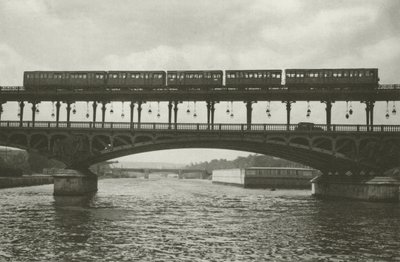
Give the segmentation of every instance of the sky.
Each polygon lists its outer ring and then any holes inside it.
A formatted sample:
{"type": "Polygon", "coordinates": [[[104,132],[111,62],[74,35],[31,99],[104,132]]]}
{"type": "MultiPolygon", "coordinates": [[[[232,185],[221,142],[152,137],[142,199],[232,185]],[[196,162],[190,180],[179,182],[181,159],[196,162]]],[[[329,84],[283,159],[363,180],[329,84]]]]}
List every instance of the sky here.
{"type": "MultiPolygon", "coordinates": [[[[256,69],[378,67],[381,83],[400,83],[400,0],[282,0],[276,1],[256,0],[252,1],[232,0],[148,0],[144,1],[126,0],[113,1],[103,0],[90,1],[72,0],[1,0],[0,5],[0,85],[22,85],[23,71],[30,70],[163,70],[186,69],[256,69]]],[[[196,149],[153,152],[122,158],[134,161],[150,161],[161,158],[165,162],[191,163],[218,158],[232,159],[249,153],[224,150],[210,150],[196,149]]],[[[355,113],[348,119],[345,118],[346,102],[336,102],[333,106],[333,124],[365,124],[365,105],[355,101],[350,103],[355,113]]],[[[280,102],[271,102],[271,118],[265,117],[266,102],[259,102],[253,106],[253,123],[286,123],[285,106],[280,102]]],[[[307,102],[297,102],[292,107],[291,123],[303,121],[325,123],[324,105],[316,102],[310,103],[312,111],[310,118],[306,118],[307,102]]],[[[216,104],[216,123],[245,123],[245,106],[243,102],[233,103],[234,119],[225,114],[227,103],[216,104]]],[[[385,118],[386,110],[392,111],[393,105],[391,100],[388,105],[384,102],[375,103],[375,124],[400,124],[399,114],[385,118]]],[[[196,102],[197,118],[185,113],[188,105],[185,101],[180,107],[179,122],[206,122],[205,103],[196,102]]],[[[143,113],[142,121],[157,122],[167,122],[166,103],[160,103],[161,118],[156,117],[158,102],[152,102],[144,106],[145,112],[151,104],[153,114],[143,113]]],[[[17,103],[6,103],[2,119],[16,120],[17,103]]],[[[129,111],[128,104],[114,103],[115,114],[106,116],[113,121],[129,121],[120,117],[122,109],[129,111]]],[[[37,120],[50,120],[52,103],[41,103],[37,120]]],[[[72,116],[73,121],[85,121],[87,103],[77,103],[77,114],[72,116]]],[[[26,110],[26,120],[30,120],[31,114],[26,110]]],[[[192,113],[195,107],[192,101],[189,105],[192,113]]],[[[65,104],[60,118],[65,118],[65,104]]]]}

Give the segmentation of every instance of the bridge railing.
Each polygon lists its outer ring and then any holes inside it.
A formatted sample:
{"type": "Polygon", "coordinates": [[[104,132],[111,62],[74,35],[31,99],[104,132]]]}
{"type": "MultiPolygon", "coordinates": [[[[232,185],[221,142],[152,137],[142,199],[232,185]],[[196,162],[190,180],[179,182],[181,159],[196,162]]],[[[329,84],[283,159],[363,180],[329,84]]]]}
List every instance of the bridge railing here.
{"type": "Polygon", "coordinates": [[[329,125],[317,124],[310,128],[306,128],[297,124],[250,124],[215,124],[213,125],[205,123],[181,123],[177,124],[171,123],[142,123],[116,122],[107,122],[103,123],[99,122],[94,123],[92,122],[63,122],[41,121],[36,121],[34,124],[30,121],[0,121],[0,128],[24,128],[47,129],[109,129],[132,130],[166,130],[189,131],[225,132],[270,132],[277,131],[281,132],[285,131],[300,132],[319,132],[323,131],[338,132],[400,132],[400,125],[376,125],[372,126],[360,125],[329,125]]]}
{"type": "Polygon", "coordinates": [[[0,92],[21,92],[25,91],[25,90],[24,86],[0,86],[0,92]]]}

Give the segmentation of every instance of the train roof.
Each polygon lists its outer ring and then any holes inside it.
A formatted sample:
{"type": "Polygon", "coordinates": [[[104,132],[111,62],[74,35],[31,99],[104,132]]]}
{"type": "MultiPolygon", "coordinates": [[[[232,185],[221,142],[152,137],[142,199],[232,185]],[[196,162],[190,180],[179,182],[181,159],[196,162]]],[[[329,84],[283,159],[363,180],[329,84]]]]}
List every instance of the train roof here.
{"type": "Polygon", "coordinates": [[[168,70],[167,73],[173,73],[177,72],[186,73],[197,73],[206,72],[210,72],[214,73],[215,72],[221,73],[224,71],[222,70],[168,70]]]}
{"type": "Polygon", "coordinates": [[[145,72],[152,73],[165,73],[165,71],[161,70],[150,70],[152,71],[146,70],[109,70],[111,71],[107,71],[105,72],[112,73],[116,73],[120,72],[125,73],[147,73],[145,72]]]}
{"type": "Polygon", "coordinates": [[[282,72],[282,69],[251,69],[249,70],[226,70],[226,72],[282,72]]]}
{"type": "Polygon", "coordinates": [[[35,71],[24,71],[24,73],[104,73],[107,71],[98,71],[94,70],[88,71],[89,70],[84,70],[78,71],[80,70],[70,71],[53,71],[41,70],[37,70],[35,71]]]}
{"type": "Polygon", "coordinates": [[[285,69],[285,71],[295,71],[293,70],[300,71],[310,71],[327,70],[378,70],[378,68],[310,68],[306,69],[302,68],[291,68],[289,69],[285,69]]]}

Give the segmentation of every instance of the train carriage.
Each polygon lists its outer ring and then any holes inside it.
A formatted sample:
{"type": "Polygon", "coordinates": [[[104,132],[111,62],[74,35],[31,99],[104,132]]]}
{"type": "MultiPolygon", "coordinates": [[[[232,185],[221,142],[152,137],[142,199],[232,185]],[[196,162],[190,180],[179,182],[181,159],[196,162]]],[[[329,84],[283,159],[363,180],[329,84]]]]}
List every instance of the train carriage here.
{"type": "Polygon", "coordinates": [[[24,73],[24,87],[28,90],[59,90],[68,89],[66,90],[85,89],[100,88],[104,86],[105,76],[105,71],[28,71],[24,73]]]}
{"type": "Polygon", "coordinates": [[[106,85],[108,89],[120,89],[139,90],[143,90],[164,89],[166,84],[166,75],[165,71],[109,71],[107,77],[107,85],[106,85]]]}
{"type": "Polygon", "coordinates": [[[65,83],[64,87],[67,89],[76,90],[76,89],[87,90],[96,90],[103,89],[105,84],[106,78],[106,73],[103,71],[68,71],[64,72],[65,83]]]}
{"type": "Polygon", "coordinates": [[[176,89],[180,90],[184,89],[189,90],[201,90],[209,87],[212,89],[222,87],[223,75],[223,71],[219,70],[214,70],[210,71],[167,71],[167,84],[169,89],[176,89]]]}
{"type": "Polygon", "coordinates": [[[236,89],[259,89],[280,88],[281,86],[282,70],[226,70],[226,87],[229,89],[233,88],[236,89]]]}
{"type": "Polygon", "coordinates": [[[378,75],[378,69],[374,68],[359,68],[357,69],[354,68],[350,69],[288,69],[285,71],[286,75],[285,84],[289,89],[373,89],[378,87],[379,78],[378,75]]]}

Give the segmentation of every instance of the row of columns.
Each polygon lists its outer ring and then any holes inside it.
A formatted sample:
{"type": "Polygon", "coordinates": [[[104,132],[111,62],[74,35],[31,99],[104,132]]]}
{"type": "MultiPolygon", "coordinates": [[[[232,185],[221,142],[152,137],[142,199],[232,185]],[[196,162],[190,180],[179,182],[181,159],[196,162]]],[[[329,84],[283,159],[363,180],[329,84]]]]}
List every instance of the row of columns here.
{"type": "MultiPolygon", "coordinates": [[[[173,112],[174,125],[177,125],[178,115],[178,107],[179,101],[169,101],[168,106],[168,118],[169,128],[172,128],[172,110],[173,112]]],[[[366,119],[367,131],[373,126],[373,121],[374,101],[363,101],[366,105],[366,119]]],[[[207,101],[207,123],[211,129],[214,125],[215,105],[216,101],[207,101]]],[[[321,101],[326,104],[326,121],[327,129],[331,131],[332,104],[335,101],[321,101]]],[[[255,101],[246,101],[246,113],[247,125],[249,129],[252,122],[252,106],[255,101]]],[[[287,117],[287,130],[290,129],[291,105],[294,101],[283,101],[286,105],[287,117]]],[[[61,102],[57,101],[55,104],[56,110],[55,117],[56,115],[56,125],[58,128],[59,124],[61,102]]],[[[38,102],[34,101],[32,102],[32,125],[35,126],[35,116],[38,102]]],[[[22,126],[24,109],[25,104],[23,100],[19,102],[20,114],[20,126],[22,126]]],[[[66,121],[69,128],[70,122],[71,102],[67,101],[66,104],[67,117],[66,121]]],[[[102,110],[102,127],[104,127],[106,111],[106,106],[107,102],[102,102],[101,112],[102,110]]],[[[130,102],[130,123],[133,125],[135,102],[130,102]]],[[[138,122],[139,128],[141,121],[142,101],[139,100],[137,109],[138,117],[138,122]]],[[[98,102],[94,101],[92,106],[93,108],[93,123],[96,123],[96,115],[98,102]]],[[[0,104],[0,121],[3,109],[2,108],[2,104],[0,104]]]]}

